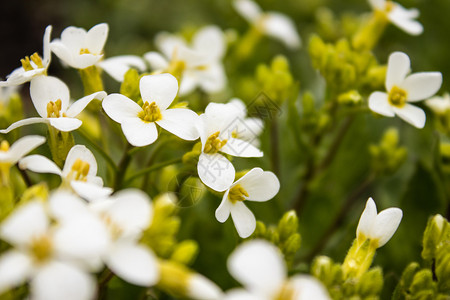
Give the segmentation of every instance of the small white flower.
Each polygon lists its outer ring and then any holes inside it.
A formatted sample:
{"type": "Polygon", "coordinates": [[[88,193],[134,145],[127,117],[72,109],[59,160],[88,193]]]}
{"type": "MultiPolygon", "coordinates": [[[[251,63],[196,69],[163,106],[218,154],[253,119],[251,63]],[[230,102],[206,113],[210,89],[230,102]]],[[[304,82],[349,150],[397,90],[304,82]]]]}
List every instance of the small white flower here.
{"type": "Polygon", "coordinates": [[[381,12],[385,14],[389,21],[407,33],[411,35],[420,35],[423,31],[423,26],[419,22],[415,20],[419,15],[419,11],[416,9],[407,9],[395,2],[388,0],[369,0],[370,4],[374,10],[381,12]]]}
{"type": "Polygon", "coordinates": [[[276,299],[295,300],[324,300],[331,299],[323,285],[313,277],[305,275],[297,275],[287,279],[287,270],[281,253],[275,246],[264,240],[253,240],[240,245],[230,256],[228,260],[228,269],[232,276],[243,285],[246,290],[234,290],[227,294],[225,300],[249,300],[253,299],[266,300],[276,299]]]}
{"type": "Polygon", "coordinates": [[[370,96],[368,101],[369,107],[372,111],[385,116],[390,117],[398,116],[407,122],[418,128],[423,128],[426,120],[425,112],[420,108],[408,103],[415,102],[431,97],[439,90],[442,83],[442,74],[439,72],[421,72],[408,75],[410,71],[410,59],[405,53],[399,52],[394,52],[389,57],[385,85],[387,92],[373,92],[370,96]]]}
{"type": "Polygon", "coordinates": [[[377,209],[375,203],[372,198],[369,198],[366,204],[366,206],[360,218],[356,233],[357,235],[357,240],[361,242],[367,239],[371,240],[378,249],[387,243],[396,231],[402,219],[402,210],[398,208],[389,208],[384,210],[377,214],[377,209]]]}
{"type": "Polygon", "coordinates": [[[105,23],[101,23],[91,28],[87,33],[85,29],[71,26],[64,29],[61,35],[61,39],[56,39],[51,42],[50,45],[52,52],[56,54],[63,62],[71,67],[78,69],[83,69],[95,65],[103,56],[103,50],[108,34],[109,26],[105,23]]]}
{"type": "Polygon", "coordinates": [[[21,158],[34,149],[44,143],[46,139],[44,137],[35,135],[32,135],[23,137],[16,141],[13,145],[9,146],[9,143],[5,140],[1,142],[0,147],[0,164],[7,165],[13,165],[18,162],[21,158]]]}
{"type": "Polygon", "coordinates": [[[242,100],[237,98],[232,98],[227,105],[231,105],[235,107],[237,116],[234,123],[235,129],[232,133],[235,137],[248,142],[255,146],[255,147],[259,147],[259,142],[258,138],[264,128],[263,122],[261,119],[253,117],[247,119],[247,110],[246,106],[242,100]]]}
{"type": "Polygon", "coordinates": [[[166,72],[170,70],[174,70],[181,71],[180,90],[180,95],[184,95],[188,94],[198,87],[208,93],[213,93],[221,91],[225,87],[227,79],[223,67],[222,60],[226,50],[226,44],[224,34],[217,26],[206,26],[197,32],[193,38],[192,45],[189,47],[184,40],[168,33],[160,33],[156,38],[156,44],[159,49],[164,55],[163,56],[157,52],[148,52],[143,56],[149,63],[152,69],[157,72],[166,72]]]}
{"type": "Polygon", "coordinates": [[[263,202],[271,199],[278,193],[280,186],[279,181],[275,174],[269,171],[264,171],[260,168],[254,168],[242,177],[231,185],[225,192],[221,203],[215,213],[217,220],[222,223],[226,221],[230,214],[240,237],[246,238],[252,234],[256,227],[256,221],[254,215],[246,206],[243,202],[246,200],[251,201],[263,202]]]}
{"type": "Polygon", "coordinates": [[[140,81],[140,90],[142,99],[144,103],[142,107],[132,100],[120,94],[111,94],[104,99],[102,104],[105,111],[111,119],[121,124],[123,132],[129,143],[135,146],[140,147],[148,145],[154,142],[158,138],[157,124],[166,130],[185,140],[194,140],[198,138],[198,134],[195,128],[195,123],[198,117],[196,113],[188,109],[180,108],[168,109],[169,106],[176,97],[178,89],[178,83],[175,77],[166,73],[167,74],[150,75],[142,77],[140,81]]]}
{"type": "Polygon", "coordinates": [[[43,173],[50,173],[59,175],[62,179],[62,187],[69,187],[82,197],[89,200],[93,200],[105,197],[112,193],[112,188],[103,187],[103,181],[101,177],[96,176],[97,170],[97,163],[94,156],[91,151],[82,145],[74,145],[68,153],[63,169],[62,170],[52,161],[41,155],[30,155],[20,160],[19,165],[20,169],[28,169],[34,172],[43,173]]]}
{"type": "Polygon", "coordinates": [[[233,5],[237,12],[251,24],[264,34],[279,40],[285,44],[289,49],[298,49],[301,45],[301,40],[294,23],[290,18],[283,14],[276,12],[263,12],[256,2],[249,0],[234,0],[233,5]]]}
{"type": "Polygon", "coordinates": [[[200,137],[202,145],[202,151],[199,157],[197,168],[199,176],[203,183],[209,187],[217,191],[224,191],[230,187],[234,180],[235,176],[235,170],[232,164],[221,152],[234,156],[241,157],[262,157],[263,153],[257,148],[250,143],[235,136],[236,125],[236,119],[240,119],[235,106],[227,104],[209,103],[205,110],[205,113],[199,116],[197,127],[200,137]]]}
{"type": "Polygon", "coordinates": [[[20,120],[12,124],[6,129],[0,131],[0,133],[6,134],[12,130],[25,125],[40,123],[47,123],[58,130],[66,132],[75,130],[81,126],[82,121],[76,118],[87,105],[94,99],[102,100],[107,94],[103,91],[94,93],[84,97],[70,104],[70,94],[67,85],[58,78],[50,76],[39,76],[31,79],[30,93],[32,101],[40,117],[34,117],[20,120]]]}
{"type": "Polygon", "coordinates": [[[50,37],[52,29],[52,26],[47,26],[45,30],[43,41],[43,59],[36,53],[26,58],[21,60],[23,66],[14,70],[11,74],[7,76],[7,80],[0,82],[0,86],[10,86],[19,85],[29,81],[34,77],[40,75],[45,75],[47,71],[51,59],[50,42],[50,37]]]}
{"type": "Polygon", "coordinates": [[[31,201],[16,209],[3,223],[0,228],[0,237],[14,247],[0,257],[0,293],[4,291],[17,286],[26,281],[30,280],[30,287],[31,299],[46,299],[50,300],[69,299],[92,299],[95,293],[96,287],[94,278],[87,271],[82,262],[100,256],[105,249],[107,236],[104,225],[98,220],[90,215],[79,214],[69,221],[53,225],[47,215],[43,203],[38,201],[31,201]]]}
{"type": "Polygon", "coordinates": [[[130,69],[134,68],[143,73],[147,68],[145,61],[141,58],[137,56],[131,55],[123,55],[121,56],[117,56],[113,57],[100,61],[97,65],[107,73],[115,80],[119,82],[123,82],[125,73],[130,69]]]}
{"type": "Polygon", "coordinates": [[[450,111],[450,96],[447,92],[442,96],[436,96],[429,99],[425,101],[425,104],[435,113],[440,115],[444,115],[450,111]]]}

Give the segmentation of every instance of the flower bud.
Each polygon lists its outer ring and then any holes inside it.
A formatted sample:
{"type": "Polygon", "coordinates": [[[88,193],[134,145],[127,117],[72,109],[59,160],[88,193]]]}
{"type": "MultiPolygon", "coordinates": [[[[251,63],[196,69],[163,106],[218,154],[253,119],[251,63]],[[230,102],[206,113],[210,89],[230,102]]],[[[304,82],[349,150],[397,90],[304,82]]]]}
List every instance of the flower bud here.
{"type": "Polygon", "coordinates": [[[297,233],[298,227],[298,218],[295,211],[294,210],[290,210],[283,215],[278,224],[278,230],[279,236],[281,241],[287,240],[290,236],[297,233]]]}
{"type": "Polygon", "coordinates": [[[448,229],[448,222],[439,214],[432,217],[428,220],[427,226],[424,233],[423,240],[423,246],[422,255],[423,259],[430,260],[437,257],[437,253],[438,248],[442,240],[444,234],[448,229]]]}
{"type": "Polygon", "coordinates": [[[361,276],[361,278],[358,284],[357,290],[359,295],[364,299],[367,297],[379,295],[382,289],[383,285],[383,273],[381,267],[375,267],[370,270],[361,276]]]}
{"type": "Polygon", "coordinates": [[[198,252],[198,245],[195,241],[191,240],[185,240],[176,245],[176,246],[171,256],[171,260],[177,262],[181,264],[188,265],[192,263],[196,256],[198,252]]]}

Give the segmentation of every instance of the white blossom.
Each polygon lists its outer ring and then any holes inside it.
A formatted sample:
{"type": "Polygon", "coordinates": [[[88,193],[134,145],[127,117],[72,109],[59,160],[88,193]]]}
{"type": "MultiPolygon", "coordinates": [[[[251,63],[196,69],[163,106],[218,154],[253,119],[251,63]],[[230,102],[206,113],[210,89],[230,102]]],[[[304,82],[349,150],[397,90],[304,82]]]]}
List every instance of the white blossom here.
{"type": "Polygon", "coordinates": [[[450,111],[450,96],[447,92],[442,96],[436,96],[429,99],[425,101],[425,103],[434,113],[438,114],[443,115],[450,111]]]}
{"type": "Polygon", "coordinates": [[[107,73],[115,80],[119,82],[123,82],[125,73],[130,69],[134,68],[143,73],[147,68],[146,64],[144,60],[138,56],[132,55],[120,55],[122,56],[117,56],[105,59],[96,64],[107,73]]]}

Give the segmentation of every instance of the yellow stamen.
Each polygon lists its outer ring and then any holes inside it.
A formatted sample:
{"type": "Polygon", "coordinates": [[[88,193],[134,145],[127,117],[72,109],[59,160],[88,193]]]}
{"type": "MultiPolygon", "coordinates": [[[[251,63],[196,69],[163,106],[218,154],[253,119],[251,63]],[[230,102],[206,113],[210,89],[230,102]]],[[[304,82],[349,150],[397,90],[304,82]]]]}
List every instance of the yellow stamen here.
{"type": "Polygon", "coordinates": [[[395,3],[391,1],[387,1],[385,5],[385,11],[388,13],[392,11],[395,6],[395,3]]]}
{"type": "Polygon", "coordinates": [[[90,164],[78,158],[73,164],[71,168],[71,170],[67,176],[68,179],[71,180],[83,181],[87,181],[87,176],[89,172],[90,168],[90,164]]]}
{"type": "Polygon", "coordinates": [[[406,103],[407,97],[407,92],[404,90],[396,86],[393,86],[390,91],[388,96],[388,100],[390,104],[399,108],[403,107],[406,103]]]}
{"type": "Polygon", "coordinates": [[[244,201],[246,196],[247,198],[249,195],[247,192],[241,185],[238,184],[236,185],[230,189],[228,196],[229,200],[233,203],[235,203],[238,201],[244,201]]]}
{"type": "Polygon", "coordinates": [[[90,49],[85,48],[81,48],[83,49],[80,49],[80,54],[79,52],[80,55],[85,54],[90,54],[92,53],[88,50],[90,49]]]}
{"type": "Polygon", "coordinates": [[[290,285],[289,282],[287,282],[283,284],[282,287],[274,299],[275,300],[290,300],[294,299],[295,294],[295,290],[291,283],[290,285]]]}
{"type": "Polygon", "coordinates": [[[9,150],[10,146],[8,142],[9,141],[3,140],[0,144],[0,151],[5,152],[7,152],[9,150]]]}
{"type": "Polygon", "coordinates": [[[38,54],[37,52],[30,56],[32,62],[34,62],[38,68],[44,68],[43,63],[41,58],[38,54]]]}
{"type": "Polygon", "coordinates": [[[27,56],[23,59],[21,59],[22,66],[25,71],[29,71],[34,70],[33,66],[31,64],[30,60],[28,56],[27,56]]]}
{"type": "Polygon", "coordinates": [[[112,220],[111,217],[106,214],[102,214],[101,216],[103,220],[106,224],[110,231],[112,239],[115,240],[116,240],[121,237],[122,233],[123,233],[123,229],[112,220]]]}
{"type": "Polygon", "coordinates": [[[21,59],[22,66],[25,71],[30,71],[35,69],[31,63],[32,61],[36,66],[38,68],[44,68],[42,60],[38,53],[34,53],[29,57],[27,56],[23,59],[21,59]],[[31,61],[30,59],[31,57],[31,61]]]}
{"type": "Polygon", "coordinates": [[[34,239],[33,240],[31,244],[31,251],[34,257],[37,262],[42,262],[48,259],[51,255],[53,251],[53,248],[52,241],[48,235],[43,235],[34,239]]]}
{"type": "Polygon", "coordinates": [[[205,153],[211,154],[216,153],[227,143],[227,139],[221,140],[218,137],[220,133],[220,131],[219,131],[209,136],[205,144],[204,150],[204,154],[205,153]]]}
{"type": "Polygon", "coordinates": [[[47,105],[47,117],[50,118],[58,118],[60,117],[60,113],[62,106],[62,102],[59,98],[56,102],[50,101],[47,105]]]}
{"type": "Polygon", "coordinates": [[[138,117],[146,123],[158,121],[162,119],[162,116],[159,107],[155,104],[157,103],[153,102],[150,104],[146,101],[142,107],[143,111],[139,112],[138,117]]]}

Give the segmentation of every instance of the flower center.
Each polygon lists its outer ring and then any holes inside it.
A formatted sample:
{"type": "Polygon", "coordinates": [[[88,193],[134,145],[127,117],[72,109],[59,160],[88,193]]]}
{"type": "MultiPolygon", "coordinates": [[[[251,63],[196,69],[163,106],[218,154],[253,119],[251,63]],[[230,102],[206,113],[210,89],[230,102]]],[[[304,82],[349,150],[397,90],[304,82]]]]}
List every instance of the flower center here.
{"type": "Polygon", "coordinates": [[[209,136],[205,144],[204,151],[204,153],[212,154],[216,153],[227,143],[227,139],[221,140],[218,137],[220,133],[220,131],[219,131],[209,136]]]}
{"type": "Polygon", "coordinates": [[[157,103],[153,102],[150,104],[146,101],[142,107],[142,111],[138,113],[138,117],[146,123],[158,121],[162,119],[162,116],[159,107],[155,104],[157,103]]]}
{"type": "Polygon", "coordinates": [[[91,53],[88,48],[81,48],[79,53],[80,55],[85,54],[91,54],[91,53]]]}
{"type": "Polygon", "coordinates": [[[407,92],[404,90],[396,86],[393,86],[390,91],[388,96],[388,100],[391,105],[401,108],[402,107],[406,104],[407,96],[407,92]]]}
{"type": "Polygon", "coordinates": [[[275,297],[274,300],[290,300],[294,299],[295,294],[295,290],[291,284],[289,282],[285,282],[282,286],[282,287],[275,297]]]}
{"type": "Polygon", "coordinates": [[[247,198],[249,195],[247,192],[241,185],[237,184],[230,189],[228,196],[229,199],[233,204],[237,202],[238,201],[244,201],[246,196],[247,198]]]}
{"type": "Polygon", "coordinates": [[[40,56],[36,53],[35,53],[29,57],[27,56],[23,59],[21,59],[22,66],[25,71],[30,71],[35,69],[33,65],[31,63],[33,62],[37,68],[44,68],[42,60],[40,56]]]}
{"type": "Polygon", "coordinates": [[[31,251],[34,257],[37,262],[42,262],[46,260],[51,256],[53,249],[52,241],[48,235],[43,235],[33,239],[31,245],[31,251]]]}
{"type": "Polygon", "coordinates": [[[101,216],[103,220],[106,224],[111,234],[111,236],[113,240],[116,240],[122,236],[123,230],[119,225],[112,220],[110,216],[109,216],[105,213],[106,214],[101,214],[101,216]]]}
{"type": "Polygon", "coordinates": [[[395,3],[391,1],[386,1],[385,7],[385,11],[388,13],[392,11],[394,9],[395,5],[395,3]]]}
{"type": "MultiPolygon", "coordinates": [[[[49,101],[47,105],[47,118],[59,118],[61,115],[62,104],[62,102],[59,98],[57,101],[53,102],[54,101],[49,101]]],[[[66,117],[66,115],[64,112],[62,115],[64,117],[66,117]]]]}
{"type": "Polygon", "coordinates": [[[5,152],[7,152],[9,150],[10,146],[8,142],[9,141],[3,140],[0,144],[0,151],[5,152]]]}
{"type": "Polygon", "coordinates": [[[89,173],[90,167],[89,163],[86,162],[78,158],[73,164],[71,170],[67,176],[68,179],[71,180],[83,181],[86,182],[88,173],[89,173]]]}

